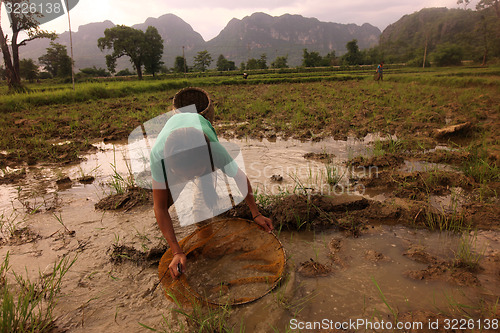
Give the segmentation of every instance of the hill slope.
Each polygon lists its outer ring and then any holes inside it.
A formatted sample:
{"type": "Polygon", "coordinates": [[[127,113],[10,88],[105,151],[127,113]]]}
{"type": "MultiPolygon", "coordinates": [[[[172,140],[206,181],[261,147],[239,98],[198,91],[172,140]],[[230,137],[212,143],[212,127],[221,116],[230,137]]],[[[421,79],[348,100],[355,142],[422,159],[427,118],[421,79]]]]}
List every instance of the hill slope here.
{"type": "MultiPolygon", "coordinates": [[[[289,65],[297,65],[301,63],[303,48],[307,48],[311,51],[318,51],[323,55],[334,50],[338,55],[345,52],[345,44],[352,39],[358,39],[360,48],[366,48],[377,44],[380,33],[379,29],[369,24],[358,26],[354,24],[340,24],[328,22],[322,22],[314,18],[306,18],[302,16],[286,14],[278,17],[274,17],[263,13],[256,13],[241,20],[235,19],[231,20],[218,36],[207,42],[187,23],[180,18],[172,14],[166,14],[156,18],[149,18],[143,23],[132,26],[138,29],[145,30],[150,25],[156,27],[164,40],[164,51],[163,60],[166,66],[172,67],[176,56],[182,55],[182,46],[184,46],[188,64],[192,65],[194,56],[200,51],[207,49],[211,54],[214,60],[213,67],[218,56],[222,54],[237,64],[253,57],[258,58],[262,54],[266,52],[269,64],[277,56],[289,54],[289,65]]],[[[95,66],[106,68],[105,59],[106,52],[101,52],[97,46],[97,39],[104,36],[104,29],[116,26],[110,21],[88,24],[79,27],[78,31],[73,32],[73,47],[76,69],[95,66]]],[[[20,49],[21,58],[31,58],[37,61],[38,57],[46,53],[46,49],[49,45],[50,40],[35,40],[20,49]]],[[[69,32],[64,32],[55,42],[65,45],[69,51],[69,32]]],[[[131,68],[130,62],[125,58],[118,60],[117,69],[131,68]]]]}
{"type": "Polygon", "coordinates": [[[337,55],[345,53],[345,46],[347,42],[356,38],[361,49],[375,46],[378,42],[380,30],[372,25],[366,23],[361,26],[353,24],[342,24],[327,22],[322,22],[315,18],[306,18],[302,16],[286,14],[278,17],[274,17],[264,13],[255,13],[240,20],[232,19],[219,35],[207,43],[207,50],[212,54],[222,54],[237,64],[250,58],[259,58],[261,54],[266,53],[269,62],[280,56],[289,55],[289,65],[300,65],[304,47],[311,51],[317,51],[324,55],[334,50],[337,55]]]}
{"type": "Polygon", "coordinates": [[[405,61],[422,55],[427,40],[428,53],[432,52],[437,45],[446,43],[457,44],[463,48],[465,57],[469,59],[478,59],[483,55],[485,35],[484,25],[486,24],[486,37],[491,50],[490,55],[499,55],[499,47],[500,43],[498,31],[499,21],[492,9],[480,11],[440,8],[426,8],[412,14],[404,16],[396,22],[388,26],[380,36],[380,46],[389,57],[388,61],[405,61]]]}

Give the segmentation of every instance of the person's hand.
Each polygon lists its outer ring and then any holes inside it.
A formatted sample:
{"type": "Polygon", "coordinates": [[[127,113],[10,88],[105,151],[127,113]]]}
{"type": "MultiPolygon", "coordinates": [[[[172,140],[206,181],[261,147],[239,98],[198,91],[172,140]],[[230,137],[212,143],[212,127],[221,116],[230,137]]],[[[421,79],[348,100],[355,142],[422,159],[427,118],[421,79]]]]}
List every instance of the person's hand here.
{"type": "Polygon", "coordinates": [[[254,221],[259,225],[266,231],[270,233],[274,230],[273,223],[272,225],[272,220],[260,214],[258,216],[254,218],[254,221]]]}
{"type": "Polygon", "coordinates": [[[187,256],[183,253],[177,253],[179,254],[175,254],[169,265],[169,270],[173,280],[178,279],[181,274],[185,272],[186,268],[187,256]],[[177,267],[181,267],[181,271],[179,272],[177,267]]]}

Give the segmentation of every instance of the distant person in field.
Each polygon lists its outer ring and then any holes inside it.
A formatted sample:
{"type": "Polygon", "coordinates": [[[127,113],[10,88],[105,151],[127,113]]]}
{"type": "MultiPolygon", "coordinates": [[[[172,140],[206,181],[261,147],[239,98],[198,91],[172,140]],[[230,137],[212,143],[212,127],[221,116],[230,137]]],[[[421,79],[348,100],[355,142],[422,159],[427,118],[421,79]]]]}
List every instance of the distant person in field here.
{"type": "Polygon", "coordinates": [[[376,70],[376,81],[381,82],[379,81],[383,81],[383,68],[384,62],[382,61],[378,66],[376,70]]]}

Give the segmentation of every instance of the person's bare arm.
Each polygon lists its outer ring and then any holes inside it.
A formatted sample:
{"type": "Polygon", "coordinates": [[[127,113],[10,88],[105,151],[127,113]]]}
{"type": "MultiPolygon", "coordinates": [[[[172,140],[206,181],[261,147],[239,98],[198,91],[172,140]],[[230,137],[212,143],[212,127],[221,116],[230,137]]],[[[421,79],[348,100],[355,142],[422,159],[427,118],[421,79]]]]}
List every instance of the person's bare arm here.
{"type": "Polygon", "coordinates": [[[267,231],[270,232],[274,229],[273,227],[272,220],[262,215],[259,211],[254,198],[253,194],[253,190],[249,180],[245,173],[241,169],[237,169],[239,170],[234,178],[241,193],[245,193],[247,190],[247,194],[245,198],[245,201],[249,208],[253,217],[254,221],[262,227],[267,231]]]}
{"type": "Polygon", "coordinates": [[[169,190],[157,183],[153,185],[153,193],[154,211],[157,222],[164,237],[167,241],[174,256],[169,266],[170,273],[174,279],[182,274],[177,271],[177,266],[180,261],[182,267],[183,272],[186,267],[186,257],[178,243],[173,226],[171,218],[168,212],[169,207],[173,204],[173,200],[169,190]]]}

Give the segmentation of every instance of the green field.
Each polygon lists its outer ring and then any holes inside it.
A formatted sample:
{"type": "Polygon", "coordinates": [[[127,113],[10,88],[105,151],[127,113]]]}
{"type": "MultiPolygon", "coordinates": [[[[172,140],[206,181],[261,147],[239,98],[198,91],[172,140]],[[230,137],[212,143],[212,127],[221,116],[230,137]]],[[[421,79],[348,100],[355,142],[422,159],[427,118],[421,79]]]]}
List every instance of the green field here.
{"type": "Polygon", "coordinates": [[[187,86],[201,86],[212,96],[216,110],[215,126],[219,126],[221,136],[276,137],[307,139],[319,139],[331,136],[342,138],[349,136],[363,137],[368,133],[396,134],[410,149],[431,148],[437,144],[431,132],[446,125],[469,121],[473,123],[473,131],[461,145],[480,143],[486,145],[489,154],[498,155],[497,120],[500,111],[500,68],[473,68],[421,69],[390,68],[386,70],[385,81],[380,84],[372,80],[373,69],[294,71],[262,71],[251,73],[248,80],[243,80],[239,74],[227,75],[206,74],[200,77],[193,75],[183,78],[173,75],[157,79],[137,80],[102,80],[95,82],[77,83],[75,92],[69,84],[28,84],[29,93],[6,94],[7,88],[3,87],[4,94],[0,95],[1,129],[0,149],[9,153],[10,157],[20,161],[32,160],[57,162],[61,152],[51,144],[55,140],[74,140],[73,155],[88,148],[87,142],[106,137],[115,139],[124,138],[139,124],[169,110],[176,91],[187,86]]]}
{"type": "MultiPolygon", "coordinates": [[[[498,296],[483,293],[485,287],[493,287],[498,270],[498,253],[481,251],[471,230],[497,235],[500,215],[498,196],[500,189],[500,67],[468,67],[420,69],[388,66],[383,82],[373,81],[374,68],[354,68],[292,69],[277,71],[253,71],[246,81],[239,72],[172,75],[143,79],[104,79],[77,83],[75,92],[70,84],[47,83],[29,84],[25,93],[9,94],[6,86],[0,86],[0,181],[5,187],[15,213],[26,210],[22,225],[15,215],[2,214],[2,225],[10,228],[0,249],[15,248],[31,241],[46,250],[39,257],[22,251],[12,262],[38,261],[49,255],[76,251],[79,255],[74,274],[64,293],[69,294],[79,288],[76,296],[62,298],[68,308],[77,309],[77,321],[84,325],[83,309],[89,307],[85,326],[95,319],[90,309],[95,306],[95,313],[106,311],[101,322],[113,325],[131,313],[133,308],[123,310],[115,304],[122,290],[136,290],[137,294],[128,297],[133,305],[150,310],[143,302],[156,282],[157,269],[152,260],[138,273],[139,256],[146,256],[161,238],[151,211],[151,199],[147,191],[133,186],[133,178],[118,173],[113,158],[111,180],[100,177],[92,185],[62,190],[55,184],[62,180],[69,181],[70,188],[76,181],[63,172],[80,166],[82,156],[95,150],[95,142],[109,141],[120,145],[137,126],[172,109],[172,100],[178,90],[190,86],[202,87],[211,95],[215,110],[214,126],[219,136],[229,139],[268,139],[266,149],[281,149],[272,141],[296,139],[302,141],[361,139],[376,133],[380,139],[364,145],[368,153],[334,164],[327,152],[306,154],[297,160],[307,166],[310,157],[324,168],[319,188],[332,188],[342,180],[366,187],[367,191],[349,206],[333,206],[336,195],[324,195],[298,177],[284,173],[293,190],[283,189],[277,194],[255,187],[254,192],[260,212],[273,220],[277,236],[286,243],[288,256],[297,255],[288,264],[299,276],[295,281],[287,279],[262,302],[248,306],[249,318],[255,318],[253,310],[267,304],[281,321],[265,320],[269,326],[286,327],[284,319],[295,317],[303,309],[316,308],[312,298],[321,278],[300,278],[300,270],[307,262],[315,271],[322,262],[338,269],[330,278],[340,278],[345,270],[356,268],[356,264],[344,267],[341,256],[335,257],[340,248],[338,234],[330,240],[324,234],[341,233],[342,242],[371,239],[383,229],[388,236],[380,241],[383,246],[401,241],[399,256],[410,256],[406,238],[418,233],[414,260],[429,266],[409,278],[427,284],[429,280],[440,280],[446,284],[471,287],[476,298],[460,302],[439,293],[432,293],[433,300],[446,299],[444,312],[434,303],[420,307],[430,312],[405,312],[404,308],[412,304],[406,298],[397,303],[400,291],[384,294],[388,288],[409,280],[408,276],[390,283],[386,281],[386,266],[379,266],[380,279],[363,275],[354,289],[364,284],[376,286],[375,293],[359,294],[355,310],[375,318],[413,320],[413,314],[422,314],[424,322],[436,315],[449,317],[488,318],[498,314],[498,296]],[[443,246],[439,235],[417,228],[449,232],[459,241],[453,257],[439,262],[428,253],[443,246]],[[340,173],[348,166],[376,167],[376,174],[359,176],[340,173]],[[432,165],[419,171],[404,169],[407,161],[432,165]],[[377,304],[389,308],[390,314],[372,314],[370,306],[377,304]],[[462,124],[463,130],[441,135],[438,130],[462,124]],[[479,271],[493,281],[480,287],[476,282],[479,271]],[[436,241],[425,252],[417,246],[430,238],[436,241]],[[436,198],[450,199],[448,211],[435,202],[436,198]],[[117,203],[127,202],[127,210],[109,213],[105,210],[119,210],[117,203]],[[60,230],[44,230],[50,219],[60,230]],[[401,226],[406,228],[399,239],[394,231],[401,226]],[[311,289],[311,296],[301,296],[300,292],[311,289]],[[383,200],[373,199],[372,193],[383,196],[383,200]],[[121,261],[111,260],[114,253],[121,261]]],[[[161,327],[170,332],[170,325],[186,320],[190,327],[200,331],[214,320],[220,331],[239,331],[228,329],[244,323],[234,321],[245,316],[226,307],[207,313],[196,308],[190,313],[169,308],[168,315],[139,325],[161,327]],[[180,314],[172,320],[171,312],[180,314]]],[[[317,302],[323,307],[333,307],[353,297],[341,296],[317,302]]],[[[252,219],[249,209],[240,206],[230,212],[233,216],[252,219]]],[[[373,261],[367,267],[379,267],[376,260],[385,260],[377,252],[371,260],[358,250],[360,258],[373,261]]],[[[97,163],[88,174],[109,168],[108,162],[97,163]]],[[[346,245],[349,262],[355,253],[346,245]]],[[[336,288],[346,280],[327,284],[336,288]]],[[[158,287],[156,299],[165,297],[158,287]]],[[[158,313],[164,313],[166,307],[158,305],[158,313]]]]}

